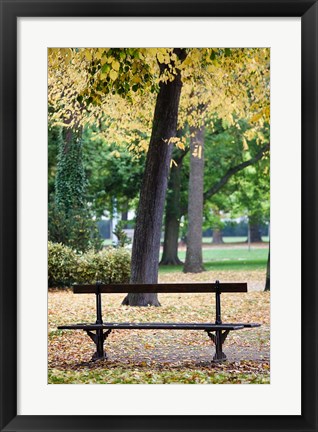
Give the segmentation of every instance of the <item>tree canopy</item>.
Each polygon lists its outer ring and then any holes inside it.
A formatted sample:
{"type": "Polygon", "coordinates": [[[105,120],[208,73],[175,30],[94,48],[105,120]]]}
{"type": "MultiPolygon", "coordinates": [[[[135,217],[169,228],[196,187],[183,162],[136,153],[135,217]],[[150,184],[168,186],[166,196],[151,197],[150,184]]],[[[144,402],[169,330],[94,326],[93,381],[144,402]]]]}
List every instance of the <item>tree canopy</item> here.
{"type": "MultiPolygon", "coordinates": [[[[178,130],[187,124],[191,126],[200,126],[208,119],[212,121],[216,114],[230,125],[235,123],[235,118],[245,118],[258,126],[269,120],[269,50],[265,48],[253,48],[249,49],[193,48],[186,49],[186,58],[182,63],[172,48],[130,48],[114,49],[102,48],[60,49],[49,49],[49,102],[50,108],[49,119],[51,123],[73,128],[82,125],[104,123],[103,133],[107,134],[108,142],[116,142],[119,146],[123,141],[130,144],[129,149],[145,151],[148,147],[154,108],[160,82],[173,81],[179,71],[183,84],[178,117],[178,130]],[[162,65],[168,65],[163,70],[162,65]]],[[[176,143],[181,142],[177,136],[172,141],[176,143]]]]}

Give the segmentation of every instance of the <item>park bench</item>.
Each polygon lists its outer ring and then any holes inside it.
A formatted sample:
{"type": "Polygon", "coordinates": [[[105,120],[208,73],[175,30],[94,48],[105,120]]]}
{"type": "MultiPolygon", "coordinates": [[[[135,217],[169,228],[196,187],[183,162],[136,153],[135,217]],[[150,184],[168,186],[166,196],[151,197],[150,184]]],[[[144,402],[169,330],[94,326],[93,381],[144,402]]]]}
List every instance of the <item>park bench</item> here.
{"type": "Polygon", "coordinates": [[[222,323],[221,314],[221,293],[232,293],[247,292],[247,283],[221,283],[217,281],[214,283],[190,283],[186,284],[182,283],[172,284],[168,283],[158,284],[105,284],[97,283],[94,285],[74,285],[73,290],[74,294],[96,294],[96,322],[91,324],[87,323],[83,323],[58,326],[58,329],[67,330],[84,330],[96,345],[96,351],[91,360],[106,359],[107,357],[104,348],[104,342],[113,330],[131,329],[148,330],[204,330],[215,345],[216,351],[212,361],[217,362],[226,360],[226,355],[223,353],[222,346],[229,332],[246,328],[260,327],[260,324],[252,323],[222,323]],[[148,322],[139,323],[123,322],[118,323],[110,322],[103,322],[101,296],[103,293],[215,293],[216,309],[216,318],[214,323],[170,323],[148,322]]]}

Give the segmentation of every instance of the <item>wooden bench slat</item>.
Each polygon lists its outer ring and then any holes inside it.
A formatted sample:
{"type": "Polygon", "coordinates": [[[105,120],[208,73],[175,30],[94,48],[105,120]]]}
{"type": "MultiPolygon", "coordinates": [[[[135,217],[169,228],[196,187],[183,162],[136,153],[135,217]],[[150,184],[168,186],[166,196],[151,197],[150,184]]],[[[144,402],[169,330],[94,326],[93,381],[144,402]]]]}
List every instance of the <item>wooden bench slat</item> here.
{"type": "Polygon", "coordinates": [[[123,322],[119,323],[87,324],[84,323],[71,325],[58,326],[59,329],[79,329],[88,330],[111,329],[131,329],[158,330],[162,329],[181,330],[236,330],[243,329],[245,325],[239,324],[224,324],[202,323],[136,323],[123,322]]]}
{"type": "MultiPolygon", "coordinates": [[[[216,293],[216,283],[179,283],[175,284],[171,283],[163,283],[161,284],[103,284],[99,285],[99,292],[102,293],[182,293],[216,293]]],[[[220,283],[219,285],[220,292],[247,292],[247,283],[220,283]]],[[[73,285],[73,290],[74,294],[82,294],[97,293],[97,286],[89,284],[73,285]]]]}

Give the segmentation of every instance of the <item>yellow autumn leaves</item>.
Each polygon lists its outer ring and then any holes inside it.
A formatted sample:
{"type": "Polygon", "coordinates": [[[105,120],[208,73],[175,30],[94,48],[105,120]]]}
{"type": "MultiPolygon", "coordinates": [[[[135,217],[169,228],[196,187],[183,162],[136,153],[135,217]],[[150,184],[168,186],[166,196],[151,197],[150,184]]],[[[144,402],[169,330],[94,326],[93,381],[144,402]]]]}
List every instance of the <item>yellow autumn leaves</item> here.
{"type": "MultiPolygon", "coordinates": [[[[104,123],[103,134],[107,142],[115,142],[120,145],[125,145],[134,152],[147,150],[157,92],[161,81],[166,82],[174,79],[177,69],[181,71],[183,85],[178,118],[178,127],[183,129],[185,125],[198,128],[206,121],[212,122],[217,116],[229,125],[235,124],[239,118],[244,118],[252,124],[256,133],[270,118],[269,97],[269,49],[263,48],[240,49],[204,48],[188,48],[185,60],[181,62],[172,48],[125,48],[121,49],[101,48],[56,48],[48,50],[48,96],[50,108],[49,120],[51,124],[57,124],[69,127],[75,127],[104,123]],[[160,64],[168,65],[160,76],[160,64]]],[[[180,148],[184,148],[186,142],[175,139],[172,143],[180,148]]],[[[244,148],[248,147],[249,136],[245,136],[244,148]]]]}

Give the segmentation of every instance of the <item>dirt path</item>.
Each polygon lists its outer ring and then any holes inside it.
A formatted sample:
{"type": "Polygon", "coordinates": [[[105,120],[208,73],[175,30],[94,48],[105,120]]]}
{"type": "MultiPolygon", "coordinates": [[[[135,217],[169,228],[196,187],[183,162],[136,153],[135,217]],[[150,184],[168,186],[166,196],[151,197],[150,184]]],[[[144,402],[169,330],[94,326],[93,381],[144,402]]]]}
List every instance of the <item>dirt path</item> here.
{"type": "MultiPolygon", "coordinates": [[[[129,346],[135,345],[135,349],[116,352],[109,344],[108,357],[110,361],[122,363],[128,362],[135,363],[148,363],[149,365],[153,363],[168,364],[178,366],[186,365],[196,367],[202,365],[211,365],[211,361],[215,353],[214,345],[208,341],[203,340],[208,336],[202,332],[199,336],[200,344],[196,345],[191,335],[190,337],[191,345],[187,344],[185,336],[176,336],[175,332],[166,332],[161,332],[154,343],[153,337],[142,335],[143,345],[140,345],[140,335],[136,334],[134,336],[130,335],[129,346]]],[[[251,346],[245,346],[238,343],[229,342],[224,345],[223,349],[229,362],[248,361],[269,361],[270,354],[269,347],[258,348],[251,346]]],[[[197,331],[196,333],[195,337],[198,337],[197,331]]],[[[189,331],[186,335],[189,336],[189,331]]]]}

